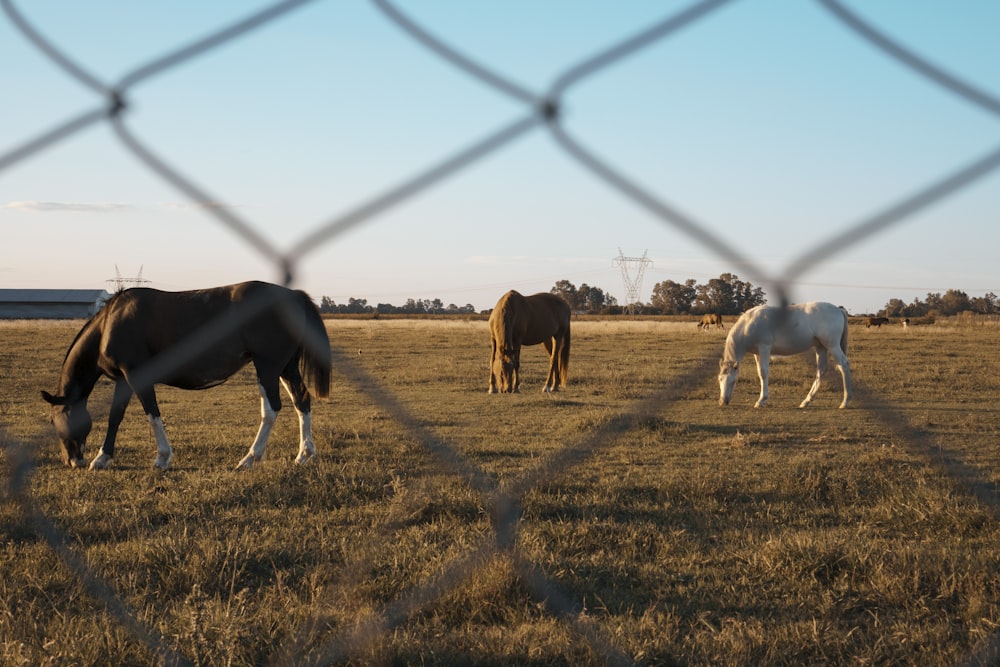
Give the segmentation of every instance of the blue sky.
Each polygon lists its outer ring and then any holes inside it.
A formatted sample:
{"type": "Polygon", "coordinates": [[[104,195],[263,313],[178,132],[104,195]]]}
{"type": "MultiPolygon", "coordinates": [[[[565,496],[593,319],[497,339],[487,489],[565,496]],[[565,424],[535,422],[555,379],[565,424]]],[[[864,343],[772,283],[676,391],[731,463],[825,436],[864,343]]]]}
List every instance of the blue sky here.
{"type": "MultiPolygon", "coordinates": [[[[795,0],[744,0],[725,4],[691,25],[574,83],[561,98],[561,126],[569,136],[654,199],[681,213],[752,265],[740,266],[617,191],[573,158],[540,123],[469,165],[324,242],[306,246],[294,265],[295,285],[343,304],[350,297],[400,305],[412,297],[488,309],[505,290],[546,291],[558,280],[597,286],[624,302],[622,275],[611,259],[649,253],[641,300],[662,280],[705,282],[727,271],[766,288],[800,257],[848,229],[915,195],[1000,148],[1000,115],[944,90],[863,41],[818,3],[795,0]]],[[[272,244],[278,255],[296,247],[317,230],[369,204],[528,114],[527,104],[479,81],[424,48],[369,2],[313,2],[221,47],[140,82],[127,91],[123,124],[146,147],[272,244]]],[[[281,266],[138,161],[106,122],[97,122],[0,170],[0,286],[101,288],[118,267],[126,277],[139,272],[161,290],[189,289],[252,279],[282,281],[281,266]]],[[[893,296],[909,301],[954,287],[975,296],[1000,292],[1000,170],[994,170],[872,237],[818,257],[788,285],[792,301],[830,300],[857,312],[875,311],[893,296]]],[[[538,1],[468,2],[438,0],[403,4],[406,15],[454,49],[522,89],[541,98],[569,68],[694,4],[683,2],[538,1]]],[[[82,68],[109,87],[145,64],[266,6],[245,2],[79,2],[34,0],[18,10],[82,68]]],[[[904,47],[994,99],[1000,98],[1000,4],[991,0],[944,2],[885,0],[844,5],[904,47]]],[[[0,13],[0,157],[80,114],[101,108],[103,99],[42,56],[0,13]]]]}

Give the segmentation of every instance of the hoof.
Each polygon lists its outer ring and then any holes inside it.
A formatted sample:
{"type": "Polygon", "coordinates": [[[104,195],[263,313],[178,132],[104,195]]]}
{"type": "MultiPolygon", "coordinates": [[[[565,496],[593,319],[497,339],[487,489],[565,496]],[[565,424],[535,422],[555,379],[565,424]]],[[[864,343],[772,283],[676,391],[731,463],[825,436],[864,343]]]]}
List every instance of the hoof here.
{"type": "Polygon", "coordinates": [[[72,468],[81,468],[81,469],[86,467],[86,462],[82,457],[77,459],[71,459],[66,463],[72,468]]]}
{"type": "Polygon", "coordinates": [[[257,460],[252,454],[247,454],[237,465],[235,470],[252,470],[257,460]]]}
{"type": "Polygon", "coordinates": [[[154,461],[153,466],[154,469],[164,471],[168,469],[172,458],[172,453],[170,456],[166,456],[158,455],[154,461]]]}
{"type": "Polygon", "coordinates": [[[304,451],[300,451],[295,460],[295,464],[305,464],[311,461],[315,456],[315,452],[304,451]]]}
{"type": "Polygon", "coordinates": [[[100,470],[107,469],[110,465],[112,461],[112,458],[106,454],[102,453],[95,457],[88,468],[91,470],[100,470]]]}

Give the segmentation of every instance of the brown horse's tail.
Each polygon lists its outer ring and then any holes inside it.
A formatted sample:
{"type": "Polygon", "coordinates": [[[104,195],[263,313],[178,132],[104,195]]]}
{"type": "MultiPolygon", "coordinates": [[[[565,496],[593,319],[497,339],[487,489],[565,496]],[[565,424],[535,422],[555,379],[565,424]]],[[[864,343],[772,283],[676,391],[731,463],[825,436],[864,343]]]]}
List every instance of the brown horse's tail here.
{"type": "Polygon", "coordinates": [[[300,348],[300,365],[304,381],[314,395],[321,399],[329,396],[332,364],[332,357],[329,339],[324,323],[318,309],[306,293],[299,292],[306,321],[300,348]]]}
{"type": "Polygon", "coordinates": [[[503,323],[504,354],[511,355],[514,350],[514,337],[518,314],[517,309],[509,299],[502,309],[503,323]]]}
{"type": "Polygon", "coordinates": [[[566,387],[567,383],[568,367],[570,352],[570,344],[571,340],[569,327],[567,324],[567,327],[563,343],[560,352],[560,376],[559,380],[560,386],[566,387]]]}

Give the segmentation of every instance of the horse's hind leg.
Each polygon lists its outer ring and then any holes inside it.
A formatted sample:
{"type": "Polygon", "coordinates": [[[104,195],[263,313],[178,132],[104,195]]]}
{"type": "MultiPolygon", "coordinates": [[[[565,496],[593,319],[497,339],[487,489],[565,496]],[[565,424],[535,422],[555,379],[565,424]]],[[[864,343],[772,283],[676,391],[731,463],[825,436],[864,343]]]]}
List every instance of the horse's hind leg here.
{"type": "Polygon", "coordinates": [[[299,464],[306,463],[314,457],[316,452],[313,440],[311,424],[311,401],[309,393],[299,373],[297,360],[293,360],[282,374],[281,383],[291,399],[299,420],[300,434],[299,447],[295,463],[299,464]]]}
{"type": "Polygon", "coordinates": [[[758,399],[754,406],[756,408],[764,406],[768,399],[769,391],[768,387],[769,367],[769,350],[762,346],[755,357],[760,383],[760,394],[758,399]]]}
{"type": "Polygon", "coordinates": [[[161,417],[154,389],[151,385],[145,388],[140,388],[136,393],[150,422],[157,448],[157,455],[152,466],[156,469],[167,470],[173,457],[173,450],[169,443],[161,417]]]}
{"type": "Polygon", "coordinates": [[[560,358],[559,371],[560,385],[566,388],[568,381],[568,372],[571,343],[571,336],[570,331],[568,327],[562,340],[560,352],[560,358]]]}
{"type": "Polygon", "coordinates": [[[820,388],[821,380],[827,369],[827,353],[825,349],[821,348],[816,348],[816,360],[817,370],[816,377],[805,399],[801,402],[799,407],[803,408],[809,405],[820,388]]]}
{"type": "Polygon", "coordinates": [[[846,355],[838,348],[832,348],[831,353],[834,358],[834,362],[838,369],[842,378],[844,394],[842,402],[839,407],[846,408],[853,396],[849,361],[846,355]]]}
{"type": "Polygon", "coordinates": [[[255,463],[265,460],[266,446],[275,422],[277,414],[281,407],[280,398],[277,387],[277,378],[266,387],[260,380],[259,388],[261,396],[261,422],[256,437],[247,454],[237,465],[237,469],[251,469],[255,463]]]}
{"type": "Polygon", "coordinates": [[[546,382],[543,388],[543,392],[548,393],[558,391],[558,377],[557,370],[559,355],[559,349],[554,338],[544,342],[544,346],[549,356],[549,369],[546,382]]]}

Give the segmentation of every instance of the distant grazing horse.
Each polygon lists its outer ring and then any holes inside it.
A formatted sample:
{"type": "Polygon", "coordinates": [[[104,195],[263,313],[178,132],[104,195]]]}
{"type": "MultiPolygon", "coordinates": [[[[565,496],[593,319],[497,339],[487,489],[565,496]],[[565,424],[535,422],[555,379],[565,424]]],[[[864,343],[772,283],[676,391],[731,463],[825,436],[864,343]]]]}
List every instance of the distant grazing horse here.
{"type": "Polygon", "coordinates": [[[879,328],[884,324],[889,324],[890,320],[885,317],[868,317],[866,323],[866,328],[876,327],[879,328]]]}
{"type": "Polygon", "coordinates": [[[510,291],[501,297],[492,312],[489,320],[492,342],[489,393],[515,393],[520,391],[519,360],[521,345],[543,344],[550,357],[548,377],[542,391],[553,392],[566,385],[570,346],[570,328],[571,308],[560,296],[549,293],[539,293],[526,297],[515,291],[510,291]]]}
{"type": "Polygon", "coordinates": [[[701,320],[698,324],[699,329],[707,330],[712,326],[719,328],[725,329],[723,322],[723,318],[721,314],[710,313],[703,315],[701,320]]]}
{"type": "Polygon", "coordinates": [[[821,379],[827,368],[827,351],[832,355],[843,380],[844,396],[840,408],[846,407],[852,396],[849,362],[847,357],[848,337],[848,319],[845,310],[829,303],[813,302],[786,308],[759,306],[746,311],[731,328],[726,341],[718,378],[720,389],[720,405],[729,404],[745,353],[755,354],[761,386],[760,395],[754,407],[764,406],[768,398],[768,376],[770,355],[794,355],[814,347],[818,366],[816,378],[808,394],[799,407],[805,407],[812,401],[820,386],[821,379]]]}
{"type": "Polygon", "coordinates": [[[150,422],[158,450],[153,468],[167,469],[174,453],[167,439],[153,385],[164,384],[184,389],[203,389],[219,385],[250,362],[254,363],[261,396],[261,422],[255,441],[237,467],[247,468],[264,459],[266,444],[281,405],[279,381],[290,396],[300,421],[300,442],[296,463],[306,462],[316,454],[311,432],[310,389],[319,397],[328,396],[331,370],[330,342],[318,310],[305,293],[262,282],[249,282],[229,286],[182,292],[166,292],[142,287],[118,292],[80,330],[64,358],[57,395],[42,391],[43,398],[54,407],[52,420],[63,449],[64,462],[73,467],[84,467],[84,445],[93,423],[87,410],[87,400],[102,375],[115,382],[104,445],[90,464],[91,469],[106,468],[114,456],[116,434],[133,393],[137,395],[150,422]]]}

